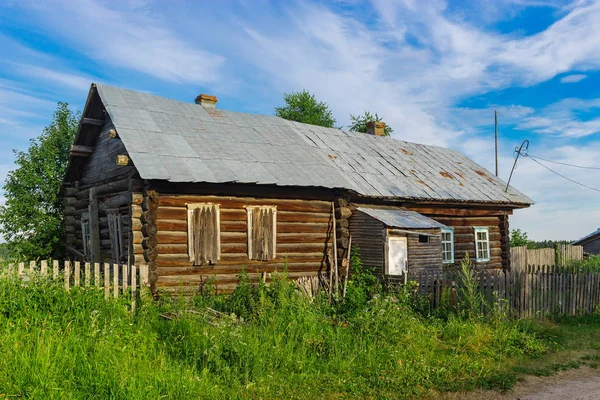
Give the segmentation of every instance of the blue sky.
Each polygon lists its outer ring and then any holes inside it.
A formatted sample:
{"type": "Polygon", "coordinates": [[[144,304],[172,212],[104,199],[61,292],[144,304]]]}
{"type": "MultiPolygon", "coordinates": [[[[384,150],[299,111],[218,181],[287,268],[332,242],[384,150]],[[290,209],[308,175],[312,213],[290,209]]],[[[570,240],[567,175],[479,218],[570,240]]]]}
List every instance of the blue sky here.
{"type": "MultiPolygon", "coordinates": [[[[500,176],[506,180],[512,166],[514,146],[529,138],[531,154],[566,163],[600,168],[600,26],[600,3],[589,1],[516,0],[438,1],[405,0],[272,2],[259,0],[214,2],[137,0],[114,2],[94,0],[58,1],[0,0],[0,180],[13,168],[12,149],[26,149],[29,139],[38,135],[47,124],[58,101],[68,101],[74,109],[82,109],[91,82],[101,82],[191,102],[200,92],[218,95],[220,108],[271,115],[284,93],[305,88],[330,105],[339,124],[348,125],[350,112],[377,111],[394,129],[395,138],[456,148],[490,169],[494,170],[493,111],[499,111],[500,153],[500,176]]],[[[538,202],[532,208],[515,212],[510,228],[522,228],[534,239],[576,239],[600,227],[600,194],[565,180],[525,158],[516,169],[512,184],[538,202]]],[[[549,164],[552,169],[576,181],[600,189],[600,170],[587,170],[549,164]]]]}

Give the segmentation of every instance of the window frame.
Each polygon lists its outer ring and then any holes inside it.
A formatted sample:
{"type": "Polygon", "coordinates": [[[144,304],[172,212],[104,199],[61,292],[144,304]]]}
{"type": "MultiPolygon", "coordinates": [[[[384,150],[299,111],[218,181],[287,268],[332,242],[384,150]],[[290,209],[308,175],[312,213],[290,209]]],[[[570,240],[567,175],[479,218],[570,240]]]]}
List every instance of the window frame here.
{"type": "Polygon", "coordinates": [[[257,209],[271,209],[273,213],[273,227],[272,232],[273,236],[272,240],[273,250],[272,258],[266,261],[276,259],[277,255],[277,206],[269,206],[254,205],[250,206],[245,207],[247,215],[247,255],[250,260],[256,260],[253,257],[253,244],[254,240],[253,235],[253,211],[257,209]]]}
{"type": "Polygon", "coordinates": [[[475,256],[476,262],[489,262],[491,259],[490,244],[489,231],[489,227],[473,227],[474,231],[475,252],[475,256]],[[485,232],[486,236],[486,240],[485,240],[487,252],[487,258],[479,258],[479,250],[478,243],[482,243],[483,241],[478,239],[478,233],[482,233],[485,232]]]}
{"type": "Polygon", "coordinates": [[[442,260],[443,264],[452,264],[455,262],[454,239],[454,228],[450,227],[441,228],[441,236],[442,256],[442,260]],[[449,260],[444,260],[444,252],[445,254],[444,244],[448,244],[446,243],[450,243],[450,254],[451,256],[449,260]],[[450,234],[450,240],[444,240],[444,234],[450,234]]]}
{"type": "Polygon", "coordinates": [[[206,202],[204,203],[191,203],[187,204],[187,230],[188,254],[190,262],[194,263],[195,259],[194,249],[193,242],[193,228],[194,224],[193,221],[194,211],[199,208],[206,207],[216,207],[216,230],[215,234],[217,238],[217,258],[207,265],[213,265],[220,260],[221,256],[221,237],[220,214],[220,205],[215,203],[206,202]]]}

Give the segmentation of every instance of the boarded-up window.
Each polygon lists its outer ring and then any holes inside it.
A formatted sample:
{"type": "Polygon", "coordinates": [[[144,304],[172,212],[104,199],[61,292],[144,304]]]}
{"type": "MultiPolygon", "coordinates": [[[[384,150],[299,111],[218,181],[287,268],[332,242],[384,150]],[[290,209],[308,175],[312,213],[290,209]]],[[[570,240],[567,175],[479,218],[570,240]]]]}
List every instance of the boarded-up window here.
{"type": "Polygon", "coordinates": [[[123,248],[122,229],[121,219],[119,213],[109,213],[108,218],[109,234],[111,246],[111,250],[114,262],[121,262],[124,254],[123,248]]]}
{"type": "Polygon", "coordinates": [[[82,240],[83,244],[83,254],[87,256],[91,254],[91,243],[90,226],[89,213],[84,213],[81,217],[82,240]]]}
{"type": "Polygon", "coordinates": [[[252,206],[247,208],[248,245],[248,255],[251,260],[267,261],[276,258],[276,206],[252,206]]]}
{"type": "Polygon", "coordinates": [[[190,261],[195,265],[215,264],[220,258],[220,210],[219,205],[208,203],[200,204],[188,204],[188,249],[190,261]]]}

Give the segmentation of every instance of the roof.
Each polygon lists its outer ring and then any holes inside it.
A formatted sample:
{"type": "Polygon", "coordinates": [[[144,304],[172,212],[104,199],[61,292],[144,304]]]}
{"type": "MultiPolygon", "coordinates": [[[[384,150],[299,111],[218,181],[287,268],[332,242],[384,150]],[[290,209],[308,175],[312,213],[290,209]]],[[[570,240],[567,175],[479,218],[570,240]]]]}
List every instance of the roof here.
{"type": "Polygon", "coordinates": [[[597,229],[597,230],[589,234],[574,242],[573,241],[573,245],[578,245],[582,243],[591,239],[595,239],[596,236],[600,237],[600,228],[597,229]]]}
{"type": "Polygon", "coordinates": [[[364,207],[357,207],[358,210],[380,221],[385,225],[389,227],[415,229],[442,228],[446,228],[446,226],[417,212],[403,209],[376,208],[364,207]]]}
{"type": "Polygon", "coordinates": [[[394,139],[289,121],[275,116],[257,115],[206,108],[200,105],[172,100],[144,93],[98,84],[96,87],[101,100],[141,177],[172,182],[246,183],[345,189],[366,197],[416,199],[517,204],[525,206],[534,203],[531,199],[513,188],[505,192],[506,184],[488,171],[459,152],[441,147],[418,144],[394,139]]]}

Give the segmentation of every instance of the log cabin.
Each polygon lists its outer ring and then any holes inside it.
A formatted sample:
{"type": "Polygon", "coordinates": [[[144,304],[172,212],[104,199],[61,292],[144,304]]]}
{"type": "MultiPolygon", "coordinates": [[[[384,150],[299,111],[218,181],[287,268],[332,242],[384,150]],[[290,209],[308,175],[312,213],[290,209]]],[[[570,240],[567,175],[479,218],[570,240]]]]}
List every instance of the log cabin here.
{"type": "Polygon", "coordinates": [[[459,152],[447,148],[413,143],[383,136],[384,123],[371,123],[367,134],[288,121],[278,117],[227,111],[217,108],[217,97],[202,94],[188,103],[106,85],[92,83],[75,139],[64,183],[65,240],[72,257],[87,261],[148,265],[151,288],[157,293],[176,290],[199,291],[209,282],[224,293],[234,289],[240,272],[245,269],[252,278],[286,268],[290,277],[320,275],[344,263],[351,245],[358,247],[364,264],[375,268],[382,278],[396,278],[410,270],[437,268],[457,264],[467,253],[479,268],[510,269],[508,217],[516,209],[529,207],[534,201],[502,181],[459,152]]]}

